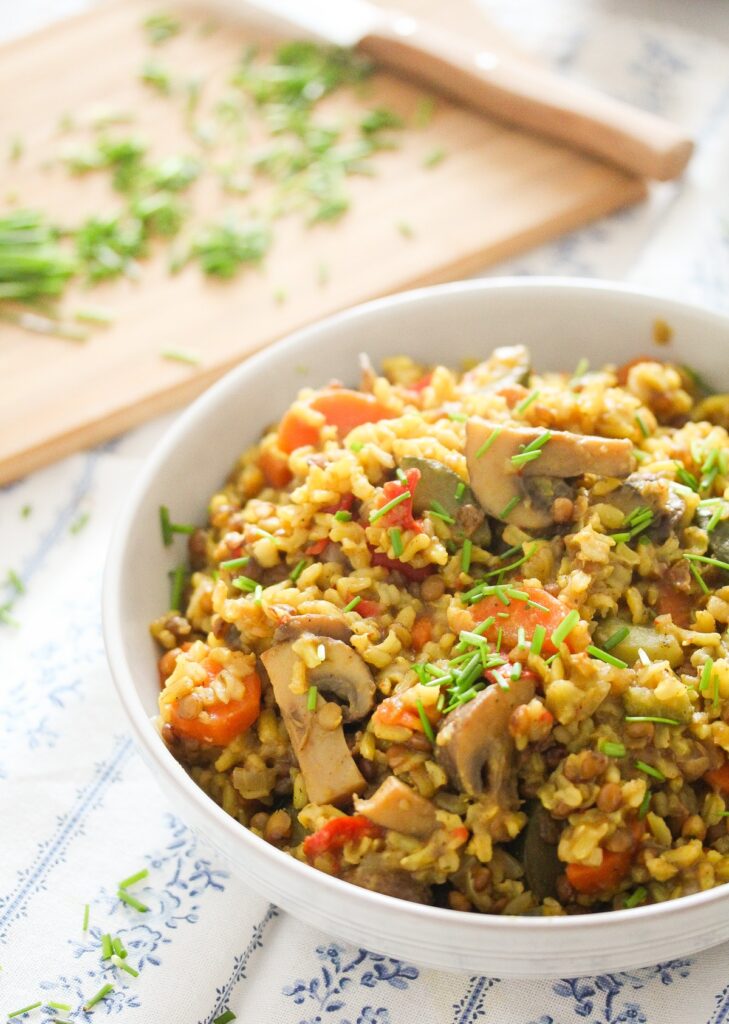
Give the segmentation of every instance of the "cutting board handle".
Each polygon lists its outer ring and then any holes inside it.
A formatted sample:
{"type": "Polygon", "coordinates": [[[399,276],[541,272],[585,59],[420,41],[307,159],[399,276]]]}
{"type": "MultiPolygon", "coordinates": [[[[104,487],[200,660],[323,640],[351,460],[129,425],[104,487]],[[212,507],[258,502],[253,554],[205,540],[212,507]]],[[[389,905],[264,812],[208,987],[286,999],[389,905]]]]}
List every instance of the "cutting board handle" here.
{"type": "Polygon", "coordinates": [[[686,167],[693,150],[693,142],[678,127],[659,117],[612,98],[578,82],[453,37],[424,24],[409,15],[386,11],[379,26],[360,41],[359,48],[380,64],[417,79],[486,114],[568,144],[640,176],[666,181],[678,177],[686,167]]]}

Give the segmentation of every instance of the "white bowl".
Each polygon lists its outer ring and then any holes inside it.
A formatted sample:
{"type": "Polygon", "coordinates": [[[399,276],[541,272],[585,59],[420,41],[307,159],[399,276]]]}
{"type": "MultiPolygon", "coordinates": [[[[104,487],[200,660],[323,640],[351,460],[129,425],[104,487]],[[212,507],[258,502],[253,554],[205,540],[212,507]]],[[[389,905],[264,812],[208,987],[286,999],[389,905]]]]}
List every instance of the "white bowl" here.
{"type": "Polygon", "coordinates": [[[233,820],[198,788],[162,744],[152,724],[158,692],[155,649],[147,625],[168,603],[168,570],[182,557],[182,546],[164,549],[159,536],[158,507],[167,503],[176,520],[204,522],[207,499],[224,480],[239,452],[285,409],[301,386],[323,384],[334,376],[350,382],[357,378],[357,354],[366,350],[376,365],[383,356],[404,352],[428,362],[455,364],[464,357],[485,357],[497,345],[524,343],[530,347],[538,367],[571,370],[583,356],[596,366],[652,351],[690,364],[718,389],[729,390],[729,372],[722,357],[729,346],[729,319],[707,311],[612,284],[553,279],[493,279],[435,287],[387,298],[343,313],[296,333],[237,367],[202,396],[176,422],[148,460],[119,520],[106,566],[103,602],[105,643],[114,679],[139,747],[157,779],[184,819],[229,859],[231,868],[271,901],[310,924],[366,948],[441,969],[501,976],[542,977],[601,973],[640,966],[691,953],[729,939],[729,885],[650,907],[600,914],[550,919],[465,914],[410,903],[361,889],[317,871],[270,846],[233,820]],[[653,321],[660,316],[675,330],[670,345],[657,350],[652,339],[653,321]]]}

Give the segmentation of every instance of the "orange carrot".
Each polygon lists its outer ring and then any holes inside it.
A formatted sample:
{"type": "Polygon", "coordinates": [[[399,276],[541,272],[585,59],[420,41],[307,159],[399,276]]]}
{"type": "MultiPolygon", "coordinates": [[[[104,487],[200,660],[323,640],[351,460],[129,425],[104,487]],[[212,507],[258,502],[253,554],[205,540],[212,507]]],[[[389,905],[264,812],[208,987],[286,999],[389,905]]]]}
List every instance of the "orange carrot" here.
{"type": "Polygon", "coordinates": [[[566,875],[569,882],[576,891],[582,894],[591,895],[611,890],[620,883],[627,874],[630,868],[632,856],[630,851],[616,853],[611,851],[603,850],[602,863],[598,866],[593,866],[573,863],[566,866],[566,875]]]}
{"type": "Polygon", "coordinates": [[[674,624],[686,629],[690,624],[693,602],[690,595],[676,589],[669,584],[659,585],[659,593],[656,609],[659,615],[669,614],[674,624]]]}
{"type": "Polygon", "coordinates": [[[299,412],[294,409],[289,409],[284,415],[280,423],[278,431],[278,447],[287,454],[292,452],[297,448],[305,446],[313,446],[317,444],[319,439],[319,429],[303,419],[299,412]]]}
{"type": "MultiPolygon", "coordinates": [[[[259,676],[254,672],[244,680],[245,692],[242,700],[232,700],[227,703],[219,702],[207,705],[199,717],[190,719],[184,718],[180,715],[177,702],[171,706],[171,724],[174,732],[183,737],[218,746],[225,746],[237,736],[246,731],[257,719],[260,713],[261,682],[259,676]]],[[[219,672],[221,666],[208,660],[204,664],[211,678],[219,672]]]]}
{"type": "MultiPolygon", "coordinates": [[[[374,716],[381,724],[402,727],[415,731],[424,732],[423,725],[417,708],[410,704],[405,703],[401,695],[395,695],[382,701],[375,710],[374,716]]],[[[432,725],[437,723],[440,714],[434,704],[424,708],[426,716],[432,725]]]]}
{"type": "Polygon", "coordinates": [[[421,616],[416,619],[411,632],[411,644],[414,650],[420,651],[431,639],[433,626],[432,621],[428,616],[421,616]]]}
{"type": "Polygon", "coordinates": [[[260,453],[259,460],[259,466],[269,486],[279,489],[284,488],[293,478],[288,466],[288,460],[283,452],[279,452],[274,448],[267,448],[260,453]]]}
{"type": "Polygon", "coordinates": [[[332,389],[321,394],[311,401],[311,407],[324,416],[327,423],[336,427],[342,439],[354,428],[365,423],[378,421],[387,418],[392,418],[394,413],[383,405],[371,394],[347,389],[332,389]]]}
{"type": "Polygon", "coordinates": [[[725,761],[720,767],[707,771],[702,778],[713,788],[725,795],[729,795],[729,761],[725,761]]]}
{"type": "MultiPolygon", "coordinates": [[[[499,627],[503,635],[503,643],[506,649],[511,649],[517,644],[519,627],[523,627],[526,641],[531,642],[536,626],[541,625],[545,628],[546,634],[541,653],[552,654],[557,650],[551,640],[551,634],[559,625],[571,609],[565,604],[543,589],[531,586],[526,586],[518,581],[512,585],[517,589],[528,594],[530,600],[542,607],[535,607],[515,598],[510,599],[510,603],[507,607],[496,594],[485,597],[472,607],[474,622],[480,622],[493,616],[496,622],[483,634],[492,642],[497,639],[499,627]],[[506,613],[507,617],[500,617],[502,613],[506,613]]],[[[570,632],[565,641],[571,650],[575,650],[582,645],[570,632]]]]}

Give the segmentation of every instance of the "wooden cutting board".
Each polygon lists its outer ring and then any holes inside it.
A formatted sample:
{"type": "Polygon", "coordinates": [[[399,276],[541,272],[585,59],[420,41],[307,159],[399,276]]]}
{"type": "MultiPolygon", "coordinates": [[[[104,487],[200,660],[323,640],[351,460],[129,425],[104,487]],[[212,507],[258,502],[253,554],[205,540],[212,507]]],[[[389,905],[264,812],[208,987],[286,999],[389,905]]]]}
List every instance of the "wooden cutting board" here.
{"type": "MultiPolygon", "coordinates": [[[[65,307],[102,306],[114,312],[115,322],[82,344],[31,334],[5,323],[0,323],[0,483],[7,482],[65,454],[102,441],[154,415],[187,402],[231,366],[287,332],[351,304],[418,285],[449,280],[469,274],[644,197],[644,183],[562,147],[493,122],[439,99],[430,125],[402,132],[400,149],[377,155],[377,177],[348,179],[353,206],[341,222],[306,228],[299,217],[277,223],[274,246],[261,270],[244,270],[233,282],[207,281],[194,265],[170,277],[163,252],[142,263],[139,281],[121,280],[71,295],[65,307]],[[169,348],[192,349],[202,357],[197,367],[168,361],[160,353],[169,348]],[[447,157],[433,169],[423,167],[424,157],[440,146],[447,157]]],[[[0,162],[0,203],[41,207],[62,222],[79,222],[84,215],[117,207],[105,173],[72,179],[63,166],[50,164],[78,134],[66,137],[59,126],[66,114],[87,123],[95,110],[134,111],[136,120],[125,130],[149,140],[159,155],[195,152],[177,107],[138,82],[140,66],[152,55],[175,72],[220,80],[254,36],[239,24],[222,23],[212,32],[200,31],[209,14],[185,9],[185,31],[162,47],[151,49],[140,28],[143,18],[160,7],[145,0],[117,0],[0,49],[0,146],[22,136],[23,153],[19,160],[0,162]]],[[[401,0],[400,5],[495,47],[510,47],[469,0],[401,0]]],[[[350,108],[386,105],[412,121],[423,91],[391,75],[377,74],[364,97],[347,99],[350,108]]],[[[208,210],[245,209],[256,200],[219,196],[197,183],[191,195],[208,210]]],[[[326,353],[322,353],[322,377],[326,377],[326,353]]]]}

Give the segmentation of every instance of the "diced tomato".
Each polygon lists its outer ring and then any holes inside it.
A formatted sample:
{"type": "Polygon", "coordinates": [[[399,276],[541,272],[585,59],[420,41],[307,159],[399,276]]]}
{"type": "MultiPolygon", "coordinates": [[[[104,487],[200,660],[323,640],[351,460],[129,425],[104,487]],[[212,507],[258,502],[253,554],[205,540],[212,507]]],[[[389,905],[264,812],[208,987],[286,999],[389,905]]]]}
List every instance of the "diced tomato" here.
{"type": "MultiPolygon", "coordinates": [[[[526,640],[530,644],[536,626],[541,625],[547,630],[541,653],[551,654],[557,651],[551,639],[551,635],[571,609],[544,589],[515,582],[515,588],[528,594],[529,600],[542,607],[536,607],[516,598],[511,598],[508,606],[504,605],[496,594],[487,596],[472,606],[471,612],[476,623],[493,616],[496,622],[483,634],[491,641],[496,641],[500,627],[502,631],[503,645],[506,650],[513,648],[518,641],[519,627],[523,628],[526,640]],[[501,613],[506,613],[506,617],[500,617],[501,613]]],[[[571,650],[575,651],[584,646],[584,638],[579,633],[576,638],[573,631],[566,637],[566,643],[571,650]]]]}
{"type": "Polygon", "coordinates": [[[659,586],[659,595],[656,609],[659,615],[669,614],[674,624],[682,628],[687,628],[690,624],[693,602],[691,595],[679,590],[667,583],[667,584],[659,586]]]}
{"type": "Polygon", "coordinates": [[[409,385],[407,389],[411,391],[418,392],[422,391],[431,384],[433,376],[433,371],[427,373],[415,382],[409,385]]]}
{"type": "Polygon", "coordinates": [[[725,795],[729,795],[729,761],[725,761],[720,767],[707,771],[702,778],[713,788],[725,795]]]}
{"type": "Polygon", "coordinates": [[[373,566],[380,566],[395,571],[399,572],[408,579],[414,582],[421,582],[435,570],[435,567],[431,565],[420,568],[416,568],[408,563],[401,562],[400,560],[390,558],[382,552],[374,551],[371,550],[371,558],[373,566]]]}
{"type": "Polygon", "coordinates": [[[272,487],[279,489],[286,487],[293,477],[288,465],[288,460],[285,454],[273,448],[267,448],[260,453],[259,460],[259,466],[268,484],[272,487]]]}
{"type": "Polygon", "coordinates": [[[380,614],[382,610],[382,606],[378,602],[362,598],[358,603],[355,609],[363,618],[374,617],[380,614]]]}
{"type": "MultiPolygon", "coordinates": [[[[423,733],[424,729],[418,710],[414,705],[405,702],[402,695],[397,694],[383,700],[376,709],[373,717],[384,725],[398,726],[423,733]]],[[[433,704],[424,709],[426,716],[433,726],[440,718],[440,713],[433,704]]]]}
{"type": "Polygon", "coordinates": [[[315,542],[305,549],[305,555],[317,556],[323,553],[323,552],[329,543],[329,538],[323,538],[320,540],[315,542]]]}
{"type": "Polygon", "coordinates": [[[413,494],[421,476],[420,469],[414,468],[406,472],[406,483],[399,480],[385,483],[378,507],[383,508],[391,501],[408,493],[408,497],[398,503],[380,518],[380,522],[388,528],[396,527],[422,533],[422,525],[413,516],[413,494]]]}
{"type": "MultiPolygon", "coordinates": [[[[249,728],[258,719],[260,712],[261,684],[259,676],[255,672],[244,679],[245,692],[242,700],[232,700],[227,703],[217,702],[205,707],[206,717],[184,718],[179,714],[178,703],[172,705],[170,723],[175,733],[183,737],[218,746],[225,746],[249,728]]],[[[204,664],[209,676],[214,677],[220,670],[220,665],[208,659],[204,664]]]]}
{"type": "Polygon", "coordinates": [[[411,641],[412,647],[419,652],[430,640],[432,636],[433,624],[430,617],[423,615],[416,619],[411,632],[411,641]]]}
{"type": "Polygon", "coordinates": [[[375,838],[382,835],[382,829],[363,815],[334,817],[314,833],[305,838],[303,848],[305,856],[311,861],[317,856],[329,852],[340,852],[346,843],[365,837],[375,838]]]}

